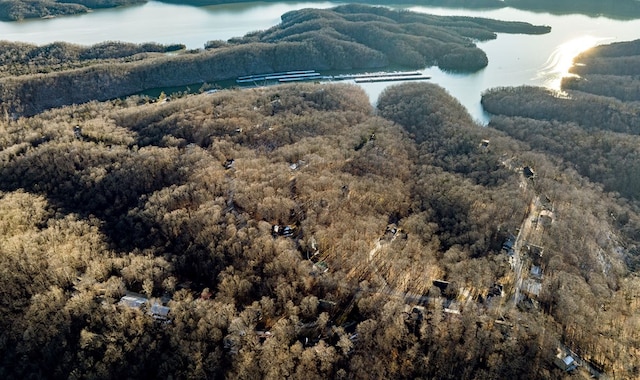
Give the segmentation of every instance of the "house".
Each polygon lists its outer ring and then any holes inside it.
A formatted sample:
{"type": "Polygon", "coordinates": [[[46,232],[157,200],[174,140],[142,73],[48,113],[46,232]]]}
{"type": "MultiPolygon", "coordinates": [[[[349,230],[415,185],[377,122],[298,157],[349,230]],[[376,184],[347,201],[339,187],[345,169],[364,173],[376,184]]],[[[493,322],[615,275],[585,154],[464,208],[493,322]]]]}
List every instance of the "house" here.
{"type": "Polygon", "coordinates": [[[513,254],[513,250],[516,238],[512,235],[510,235],[505,241],[502,246],[502,250],[506,251],[509,254],[513,254]]]}
{"type": "Polygon", "coordinates": [[[543,272],[541,267],[534,265],[532,265],[531,268],[530,273],[532,277],[539,279],[543,278],[542,277],[543,272]]]}
{"type": "MultiPolygon", "coordinates": [[[[140,294],[127,291],[125,295],[120,299],[119,304],[129,308],[141,310],[149,303],[148,299],[140,294]]],[[[148,310],[148,314],[152,316],[155,320],[160,321],[168,321],[169,317],[170,308],[156,301],[151,306],[148,310]]]]}
{"type": "Polygon", "coordinates": [[[298,160],[297,162],[289,164],[289,168],[292,170],[296,170],[300,168],[306,164],[306,162],[302,160],[298,160]]]}
{"type": "Polygon", "coordinates": [[[82,134],[82,130],[80,126],[78,125],[76,125],[73,130],[75,138],[79,140],[80,140],[83,138],[82,134]]]}
{"type": "Polygon", "coordinates": [[[574,358],[566,353],[562,350],[558,349],[558,352],[553,362],[561,369],[566,372],[572,371],[576,369],[578,365],[574,358]]]}
{"type": "Polygon", "coordinates": [[[489,289],[487,295],[487,297],[501,297],[504,295],[503,286],[500,284],[495,284],[490,288],[489,289]]]}
{"type": "Polygon", "coordinates": [[[433,280],[433,284],[436,288],[440,289],[441,292],[443,292],[447,289],[450,284],[450,282],[441,280],[433,280]]]}
{"type": "Polygon", "coordinates": [[[159,321],[166,321],[169,319],[168,315],[170,311],[170,308],[161,304],[157,302],[155,302],[151,307],[149,311],[149,314],[155,319],[159,321]]]}
{"type": "Polygon", "coordinates": [[[282,226],[277,224],[272,226],[272,235],[275,237],[279,236],[288,237],[293,237],[296,228],[295,226],[285,225],[282,226]]]}
{"type": "Polygon", "coordinates": [[[542,288],[542,284],[538,281],[531,279],[525,279],[522,283],[522,292],[531,297],[537,297],[540,295],[542,288]]]}
{"type": "Polygon", "coordinates": [[[127,292],[120,300],[119,304],[131,308],[137,309],[141,309],[147,302],[147,298],[141,295],[131,292],[127,292]]]}
{"type": "Polygon", "coordinates": [[[530,179],[535,177],[535,173],[533,169],[531,167],[527,166],[526,165],[523,169],[523,174],[526,178],[530,179]]]}

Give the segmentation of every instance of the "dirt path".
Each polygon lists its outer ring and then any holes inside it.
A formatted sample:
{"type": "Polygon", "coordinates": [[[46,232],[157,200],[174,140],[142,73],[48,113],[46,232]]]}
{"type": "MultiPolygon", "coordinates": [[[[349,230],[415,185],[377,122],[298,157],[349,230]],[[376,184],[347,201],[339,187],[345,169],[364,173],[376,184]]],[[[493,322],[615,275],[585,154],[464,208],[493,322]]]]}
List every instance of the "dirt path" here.
{"type": "Polygon", "coordinates": [[[513,249],[514,253],[513,266],[515,278],[514,294],[513,299],[513,306],[516,306],[520,300],[521,294],[521,290],[524,279],[523,272],[524,263],[523,256],[523,247],[525,246],[526,242],[531,240],[536,232],[535,228],[533,224],[536,219],[539,212],[539,197],[535,196],[532,200],[529,206],[529,212],[521,224],[519,232],[514,243],[513,249]]]}

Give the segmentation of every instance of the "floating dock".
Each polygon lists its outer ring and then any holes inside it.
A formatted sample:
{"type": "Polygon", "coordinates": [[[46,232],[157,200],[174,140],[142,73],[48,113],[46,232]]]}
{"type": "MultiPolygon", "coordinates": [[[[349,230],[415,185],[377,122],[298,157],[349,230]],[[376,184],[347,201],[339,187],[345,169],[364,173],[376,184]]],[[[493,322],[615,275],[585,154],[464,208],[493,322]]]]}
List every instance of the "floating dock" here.
{"type": "Polygon", "coordinates": [[[393,75],[389,76],[370,77],[356,78],[353,80],[357,83],[372,83],[376,82],[395,81],[421,80],[427,80],[432,77],[421,74],[418,75],[394,76],[393,75]]]}
{"type": "Polygon", "coordinates": [[[381,72],[371,73],[349,74],[345,74],[337,75],[332,78],[335,80],[353,80],[373,78],[384,78],[401,77],[420,76],[423,74],[418,71],[410,71],[408,72],[381,72]]]}
{"type": "Polygon", "coordinates": [[[305,81],[312,80],[318,81],[320,80],[329,81],[333,79],[333,77],[331,76],[322,76],[318,75],[320,76],[299,77],[291,77],[281,78],[277,80],[282,83],[301,81],[305,81]]]}
{"type": "Polygon", "coordinates": [[[238,77],[236,80],[237,83],[250,83],[254,82],[261,81],[277,80],[285,78],[310,78],[319,76],[321,75],[314,70],[301,70],[297,71],[292,71],[272,73],[252,75],[238,77]]]}
{"type": "Polygon", "coordinates": [[[368,83],[392,81],[425,80],[432,78],[418,71],[362,73],[356,74],[343,74],[332,76],[324,76],[314,70],[298,70],[296,71],[291,71],[261,74],[242,76],[236,79],[237,84],[242,84],[264,82],[277,82],[282,83],[304,81],[333,81],[352,80],[356,83],[368,83]]]}

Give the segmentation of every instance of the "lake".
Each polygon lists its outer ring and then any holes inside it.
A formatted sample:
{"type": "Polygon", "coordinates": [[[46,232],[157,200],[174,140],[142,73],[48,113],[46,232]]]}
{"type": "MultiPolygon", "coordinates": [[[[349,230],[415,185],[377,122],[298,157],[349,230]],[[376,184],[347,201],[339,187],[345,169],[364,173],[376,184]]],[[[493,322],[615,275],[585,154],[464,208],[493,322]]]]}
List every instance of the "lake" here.
{"type": "MultiPolygon", "coordinates": [[[[459,74],[444,72],[434,67],[422,70],[432,77],[431,81],[444,87],[464,105],[475,119],[484,124],[489,120],[480,104],[481,93],[489,88],[503,86],[534,85],[559,89],[560,78],[566,75],[575,55],[595,45],[640,38],[640,20],[627,21],[580,15],[556,15],[505,8],[496,10],[474,10],[416,6],[393,6],[414,11],[442,15],[460,15],[529,22],[552,26],[551,33],[544,35],[517,35],[499,34],[496,40],[477,43],[487,54],[490,63],[484,70],[471,74],[459,74]]],[[[270,3],[256,2],[200,7],[167,4],[152,1],[145,4],[97,11],[87,14],[47,19],[39,19],[16,22],[0,22],[0,39],[44,44],[56,41],[64,41],[87,45],[109,40],[136,42],[183,43],[189,48],[202,48],[208,40],[226,40],[257,30],[266,29],[279,23],[282,13],[303,8],[328,8],[341,4],[337,2],[286,2],[270,3]]],[[[361,84],[374,103],[379,94],[389,83],[361,84]]]]}

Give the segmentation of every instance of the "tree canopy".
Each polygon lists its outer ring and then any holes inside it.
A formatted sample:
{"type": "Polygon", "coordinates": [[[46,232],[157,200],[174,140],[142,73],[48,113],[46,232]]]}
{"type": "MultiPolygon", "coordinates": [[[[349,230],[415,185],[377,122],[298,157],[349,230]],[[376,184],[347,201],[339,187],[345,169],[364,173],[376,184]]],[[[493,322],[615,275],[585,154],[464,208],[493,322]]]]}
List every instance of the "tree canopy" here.
{"type": "Polygon", "coordinates": [[[555,348],[567,346],[607,370],[634,376],[634,369],[623,365],[637,360],[637,304],[630,297],[639,285],[632,273],[639,219],[634,207],[526,145],[500,131],[476,125],[458,102],[436,85],[415,82],[389,88],[382,95],[375,111],[359,86],[300,84],[192,95],[158,103],[139,97],[65,107],[0,123],[0,269],[1,373],[3,377],[106,378],[172,377],[179,378],[310,378],[533,378],[562,378],[563,372],[554,365],[555,348]],[[540,292],[514,303],[515,275],[502,246],[529,217],[533,197],[552,208],[556,219],[528,242],[545,248],[542,257],[530,256],[545,270],[540,292]],[[127,305],[122,296],[148,300],[139,309],[127,305]],[[537,171],[534,181],[523,178],[522,165],[529,165],[537,171]],[[154,304],[169,308],[166,320],[153,315],[154,304]],[[592,326],[592,320],[610,321],[592,326]]]}

